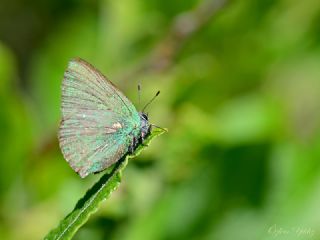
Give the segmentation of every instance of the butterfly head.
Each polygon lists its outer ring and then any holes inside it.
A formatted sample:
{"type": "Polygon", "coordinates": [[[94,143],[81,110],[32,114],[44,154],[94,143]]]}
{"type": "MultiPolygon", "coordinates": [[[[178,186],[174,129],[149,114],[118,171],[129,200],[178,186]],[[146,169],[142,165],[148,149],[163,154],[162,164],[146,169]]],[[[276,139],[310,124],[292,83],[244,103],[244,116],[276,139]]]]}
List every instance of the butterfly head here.
{"type": "Polygon", "coordinates": [[[147,114],[143,112],[139,112],[140,120],[141,126],[140,124],[141,138],[144,139],[150,132],[151,127],[149,123],[148,114],[147,114]]]}

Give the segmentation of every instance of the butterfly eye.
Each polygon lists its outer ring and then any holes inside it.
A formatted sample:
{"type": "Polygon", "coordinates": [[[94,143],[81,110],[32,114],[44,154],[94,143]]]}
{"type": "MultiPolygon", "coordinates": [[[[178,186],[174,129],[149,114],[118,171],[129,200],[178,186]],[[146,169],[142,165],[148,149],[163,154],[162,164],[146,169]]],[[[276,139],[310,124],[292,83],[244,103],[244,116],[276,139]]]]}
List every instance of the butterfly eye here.
{"type": "Polygon", "coordinates": [[[146,120],[148,121],[148,114],[146,113],[142,113],[142,117],[146,120]]]}

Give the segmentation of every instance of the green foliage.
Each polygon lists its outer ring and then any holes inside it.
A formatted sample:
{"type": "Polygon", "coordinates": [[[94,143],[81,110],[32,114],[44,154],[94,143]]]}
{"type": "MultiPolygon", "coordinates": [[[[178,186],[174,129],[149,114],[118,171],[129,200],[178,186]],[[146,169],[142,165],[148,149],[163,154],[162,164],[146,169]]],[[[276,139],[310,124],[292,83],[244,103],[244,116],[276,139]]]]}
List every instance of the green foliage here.
{"type": "Polygon", "coordinates": [[[122,172],[126,166],[129,159],[133,158],[139,155],[144,148],[149,145],[152,139],[160,135],[166,131],[161,129],[155,128],[151,133],[145,140],[143,144],[144,145],[140,144],[133,154],[127,155],[118,161],[109,173],[107,173],[101,177],[99,181],[93,185],[92,189],[89,189],[83,198],[79,200],[74,209],[69,215],[60,222],[59,226],[50,232],[44,239],[48,240],[71,239],[79,228],[89,219],[90,215],[97,211],[100,204],[109,197],[110,194],[117,188],[121,181],[122,172]]]}

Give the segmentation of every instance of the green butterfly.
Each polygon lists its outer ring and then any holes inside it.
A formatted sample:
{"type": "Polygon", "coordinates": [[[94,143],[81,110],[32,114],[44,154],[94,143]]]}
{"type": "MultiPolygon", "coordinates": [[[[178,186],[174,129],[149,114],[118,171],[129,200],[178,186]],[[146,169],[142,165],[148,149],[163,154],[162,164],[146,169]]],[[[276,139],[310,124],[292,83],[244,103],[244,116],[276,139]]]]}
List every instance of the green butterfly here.
{"type": "MultiPolygon", "coordinates": [[[[149,123],[147,114],[142,111],[138,112],[134,106],[122,92],[110,81],[94,67],[82,59],[77,58],[70,61],[67,69],[65,72],[62,87],[62,118],[59,131],[59,144],[64,157],[71,167],[83,178],[89,174],[99,172],[107,168],[116,162],[127,153],[135,150],[139,143],[142,143],[145,137],[150,133],[151,127],[149,123]]],[[[152,101],[159,93],[158,91],[156,95],[146,106],[149,105],[152,101]]]]}

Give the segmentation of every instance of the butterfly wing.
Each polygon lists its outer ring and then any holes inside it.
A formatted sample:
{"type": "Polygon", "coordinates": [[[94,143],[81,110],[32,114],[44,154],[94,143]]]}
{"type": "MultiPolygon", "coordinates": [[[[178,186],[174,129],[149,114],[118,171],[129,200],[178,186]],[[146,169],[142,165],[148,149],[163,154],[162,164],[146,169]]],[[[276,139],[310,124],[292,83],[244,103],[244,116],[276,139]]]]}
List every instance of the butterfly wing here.
{"type": "Polygon", "coordinates": [[[131,143],[133,136],[137,137],[139,133],[140,119],[138,113],[132,103],[105,77],[96,69],[88,63],[80,59],[75,59],[70,61],[67,69],[65,73],[62,85],[62,119],[59,131],[59,143],[64,157],[72,168],[82,177],[88,176],[88,174],[101,171],[110,166],[122,157],[127,151],[131,143]]]}

